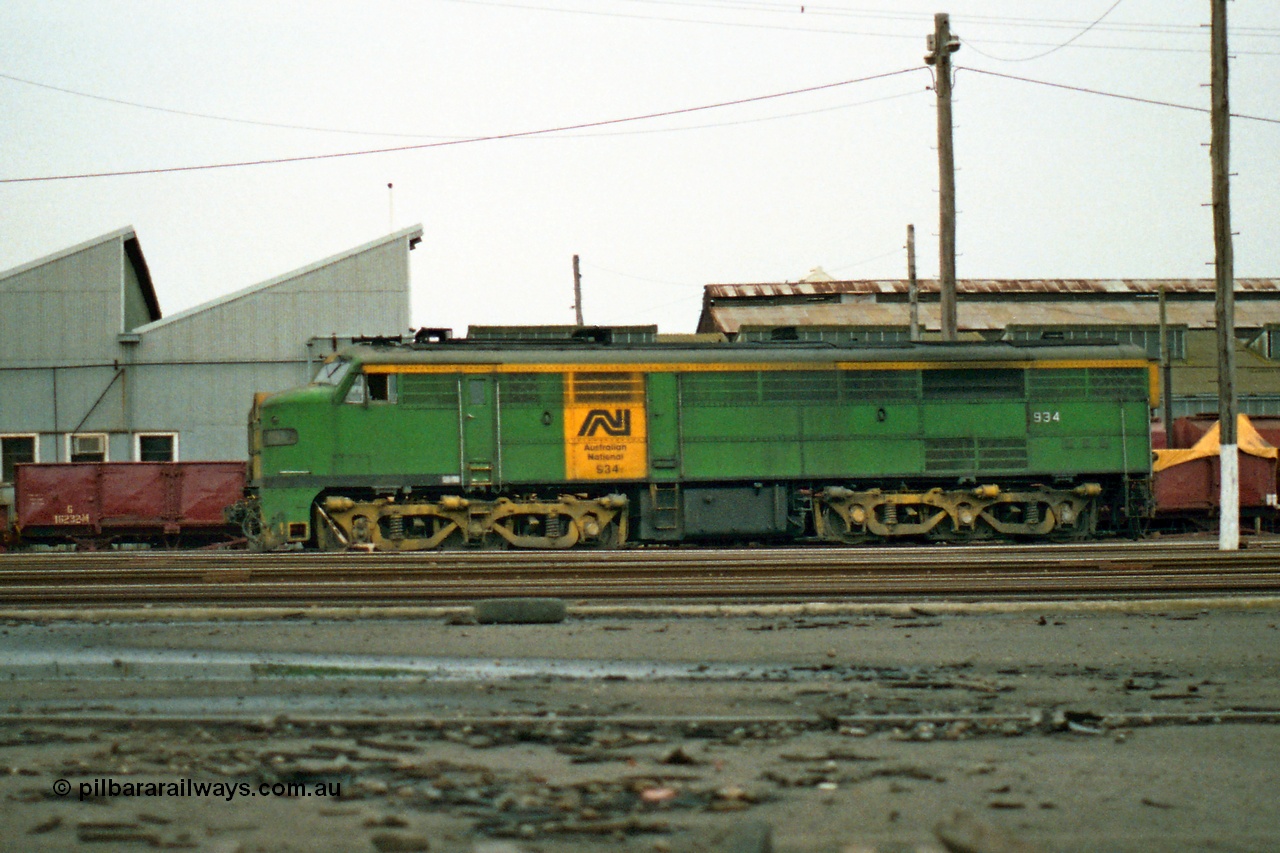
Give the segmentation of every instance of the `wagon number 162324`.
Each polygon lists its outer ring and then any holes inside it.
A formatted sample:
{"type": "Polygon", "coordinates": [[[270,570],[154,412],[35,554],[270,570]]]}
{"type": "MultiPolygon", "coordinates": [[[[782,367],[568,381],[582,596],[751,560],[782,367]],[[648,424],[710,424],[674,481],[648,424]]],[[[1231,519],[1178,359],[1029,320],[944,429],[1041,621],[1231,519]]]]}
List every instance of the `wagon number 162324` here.
{"type": "Polygon", "coordinates": [[[1034,423],[1055,423],[1061,420],[1059,411],[1041,410],[1032,412],[1032,419],[1034,423]]]}

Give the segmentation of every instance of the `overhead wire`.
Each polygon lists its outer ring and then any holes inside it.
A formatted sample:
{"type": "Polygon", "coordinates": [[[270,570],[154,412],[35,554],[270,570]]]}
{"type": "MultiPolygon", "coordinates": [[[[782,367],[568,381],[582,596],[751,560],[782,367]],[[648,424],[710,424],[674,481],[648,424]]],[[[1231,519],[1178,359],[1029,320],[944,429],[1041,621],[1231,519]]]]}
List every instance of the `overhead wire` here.
{"type": "Polygon", "coordinates": [[[471,137],[410,145],[351,151],[182,166],[11,178],[0,178],[0,184],[43,182],[186,172],[325,160],[429,149],[482,142],[531,137],[656,119],[771,100],[832,89],[922,71],[918,66],[848,80],[757,96],[633,116],[593,121],[548,128],[471,137]]]}
{"type": "MultiPolygon", "coordinates": [[[[955,71],[968,71],[989,76],[1082,93],[1140,103],[1202,113],[1211,113],[1208,108],[1112,92],[1013,75],[965,66],[956,66],[955,71]]],[[[1280,119],[1239,113],[1229,113],[1232,118],[1270,123],[1280,124],[1280,119]]]]}
{"type": "Polygon", "coordinates": [[[347,128],[320,127],[250,119],[166,107],[86,92],[54,85],[0,72],[0,79],[6,80],[78,97],[140,109],[188,117],[272,128],[370,136],[439,139],[444,140],[467,138],[462,136],[451,136],[356,130],[347,128]]]}
{"type": "MultiPolygon", "coordinates": [[[[611,18],[703,25],[788,32],[859,36],[915,40],[920,38],[919,34],[788,25],[769,23],[639,14],[630,12],[610,11],[597,8],[572,8],[541,3],[522,3],[515,0],[443,0],[455,4],[611,18]]],[[[1130,45],[1071,45],[1078,48],[1144,51],[1168,53],[1208,53],[1208,48],[1130,45]]],[[[1038,26],[1041,19],[1021,19],[1011,18],[1004,21],[987,16],[963,16],[955,19],[958,24],[968,20],[981,21],[986,25],[1017,26],[1038,26]]],[[[1003,44],[1053,48],[1059,44],[1055,42],[1032,42],[1015,40],[979,39],[981,44],[1003,44]]],[[[851,16],[888,20],[916,20],[921,16],[881,15],[851,13],[851,16]]],[[[1280,55],[1280,52],[1235,49],[1232,55],[1280,55]]],[[[1200,32],[1199,27],[1185,31],[1153,29],[1149,32],[1191,34],[1200,32]]],[[[1081,22],[1062,21],[1053,23],[1054,27],[1079,26],[1081,22]]],[[[1272,37],[1272,32],[1245,34],[1272,37]]],[[[1141,28],[1126,32],[1144,32],[1141,28]]],[[[805,17],[815,17],[806,10],[805,17]]],[[[647,2],[647,0],[629,0],[633,2],[647,2]]],[[[801,4],[791,4],[793,9],[801,4]]]]}
{"type": "Polygon", "coordinates": [[[1028,57],[1010,58],[1005,58],[991,55],[980,50],[968,42],[963,42],[976,52],[985,57],[999,61],[1014,62],[1032,61],[1046,57],[1064,48],[1069,46],[1095,28],[1120,5],[1123,0],[1117,0],[1096,19],[1065,41],[1045,51],[1028,57]]]}
{"type": "Polygon", "coordinates": [[[669,128],[659,128],[584,134],[565,134],[553,138],[594,138],[629,135],[639,135],[663,133],[671,133],[759,123],[818,114],[891,101],[924,94],[928,88],[921,89],[854,102],[796,112],[778,114],[754,118],[669,128]]]}
{"type": "MultiPolygon", "coordinates": [[[[638,4],[708,8],[727,11],[732,10],[794,14],[801,8],[806,15],[847,17],[909,22],[932,21],[933,13],[844,7],[835,5],[806,2],[769,0],[615,0],[621,2],[638,4]]],[[[1087,20],[996,15],[963,14],[951,16],[953,21],[1005,27],[1052,29],[1078,29],[1091,23],[1087,20]]],[[[1100,24],[1094,24],[1099,30],[1167,34],[1201,34],[1204,28],[1201,24],[1188,24],[1141,22],[1115,22],[1100,24]]],[[[1231,35],[1272,37],[1280,35],[1280,27],[1231,26],[1231,35]]]]}
{"type": "MultiPolygon", "coordinates": [[[[415,139],[450,140],[469,140],[476,134],[456,135],[430,134],[381,131],[366,131],[353,129],[272,122],[201,112],[175,109],[85,92],[39,82],[0,72],[0,78],[73,96],[139,109],[221,122],[312,132],[415,139]]],[[[756,123],[815,114],[866,105],[919,94],[913,91],[883,97],[809,110],[724,122],[668,128],[618,131],[584,134],[561,134],[556,138],[618,136],[676,132],[756,123]]]]}

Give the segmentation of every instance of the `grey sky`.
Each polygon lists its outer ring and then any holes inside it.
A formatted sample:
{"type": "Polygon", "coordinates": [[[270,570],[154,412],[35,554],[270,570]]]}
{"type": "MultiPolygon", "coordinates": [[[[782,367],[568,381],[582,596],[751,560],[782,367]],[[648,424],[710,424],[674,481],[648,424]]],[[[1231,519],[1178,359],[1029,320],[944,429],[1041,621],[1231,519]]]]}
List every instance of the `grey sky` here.
{"type": "MultiPolygon", "coordinates": [[[[1208,0],[1125,0],[1072,45],[1024,62],[1072,38],[1111,7],[1115,0],[923,3],[833,0],[806,5],[749,0],[375,0],[371,2],[9,2],[0,5],[0,74],[138,104],[245,120],[221,121],[104,102],[0,78],[0,179],[183,166],[353,151],[535,130],[676,110],[912,69],[911,73],[755,103],[566,133],[310,162],[139,176],[0,184],[0,269],[6,269],[131,223],[137,228],[165,313],[172,313],[350,248],[392,231],[387,183],[394,183],[394,228],[423,222],[426,237],[412,257],[414,323],[460,329],[471,323],[572,323],[571,255],[581,254],[587,322],[658,323],[664,331],[692,330],[705,283],[795,280],[819,264],[838,278],[903,277],[905,225],[916,224],[920,275],[937,275],[937,175],[932,77],[921,62],[934,11],[947,11],[962,42],[955,93],[959,277],[1211,277],[1209,115],[993,77],[968,68],[1201,107],[1209,103],[1208,0]],[[331,130],[267,128],[251,121],[331,130]]],[[[1232,121],[1232,192],[1237,276],[1279,276],[1280,123],[1232,121]]],[[[1280,26],[1273,2],[1230,2],[1232,112],[1280,119],[1280,26]]]]}

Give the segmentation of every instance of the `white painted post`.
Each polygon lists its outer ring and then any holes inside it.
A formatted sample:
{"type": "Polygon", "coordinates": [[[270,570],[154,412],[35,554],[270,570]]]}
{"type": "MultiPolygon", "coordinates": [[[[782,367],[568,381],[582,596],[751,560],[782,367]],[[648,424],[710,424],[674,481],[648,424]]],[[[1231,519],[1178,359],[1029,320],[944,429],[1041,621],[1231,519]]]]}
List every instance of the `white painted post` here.
{"type": "Polygon", "coordinates": [[[1221,477],[1219,539],[1219,550],[1239,550],[1240,529],[1239,496],[1240,490],[1238,444],[1220,445],[1220,473],[1221,477]]]}

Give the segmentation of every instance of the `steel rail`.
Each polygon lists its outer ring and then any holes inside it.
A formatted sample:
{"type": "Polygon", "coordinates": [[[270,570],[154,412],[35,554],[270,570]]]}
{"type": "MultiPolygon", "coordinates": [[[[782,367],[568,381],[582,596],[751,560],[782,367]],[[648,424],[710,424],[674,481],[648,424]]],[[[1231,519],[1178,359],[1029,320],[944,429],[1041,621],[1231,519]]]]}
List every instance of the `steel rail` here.
{"type": "Polygon", "coordinates": [[[1095,557],[1077,564],[1057,559],[1053,565],[921,566],[882,566],[878,571],[834,565],[803,566],[726,563],[668,565],[655,556],[650,565],[610,565],[610,561],[550,568],[526,565],[515,567],[495,558],[460,562],[446,569],[432,565],[390,567],[377,571],[342,569],[317,564],[244,569],[212,566],[160,569],[123,565],[115,569],[0,570],[0,605],[38,607],[108,604],[120,606],[153,603],[229,604],[410,603],[461,601],[504,596],[552,596],[605,599],[766,597],[775,599],[824,597],[929,596],[949,595],[991,598],[1037,595],[1113,595],[1191,593],[1280,593],[1280,560],[1205,560],[1189,550],[1165,565],[1159,560],[1101,562],[1095,557]]]}
{"type": "Polygon", "coordinates": [[[1079,578],[1178,576],[1206,574],[1225,578],[1247,574],[1280,578],[1280,566],[1245,563],[1233,565],[1167,565],[1146,563],[1110,565],[1084,564],[1065,569],[1060,566],[983,568],[925,567],[886,567],[878,571],[823,567],[781,568],[768,566],[701,567],[564,567],[538,571],[513,571],[494,568],[435,570],[385,570],[362,572],[304,569],[272,571],[229,568],[188,570],[125,569],[102,571],[0,572],[0,601],[21,588],[42,588],[56,593],[71,587],[134,585],[145,589],[166,586],[211,587],[250,583],[287,585],[306,582],[360,584],[408,582],[431,586],[451,586],[480,583],[566,585],[583,578],[602,583],[640,582],[659,587],[687,580],[700,583],[739,582],[760,576],[777,585],[828,578],[844,583],[856,583],[860,575],[876,583],[898,578],[906,582],[927,583],[947,575],[977,581],[1010,583],[1021,579],[1044,582],[1067,575],[1079,578]]]}
{"type": "Polygon", "coordinates": [[[355,570],[433,568],[488,565],[507,570],[522,568],[544,571],[579,565],[641,566],[652,568],[655,564],[713,566],[767,565],[771,564],[803,566],[817,564],[881,569],[902,563],[921,562],[931,565],[1034,564],[1094,561],[1103,564],[1124,560],[1147,561],[1280,562],[1280,547],[1265,546],[1234,552],[1220,552],[1206,544],[1178,544],[1124,543],[1112,544],[1037,546],[970,546],[870,548],[760,549],[644,549],[609,551],[465,551],[414,553],[345,553],[289,552],[278,553],[159,551],[19,553],[0,555],[0,575],[25,568],[46,572],[61,567],[78,569],[132,567],[236,567],[258,569],[330,568],[355,570]]]}

